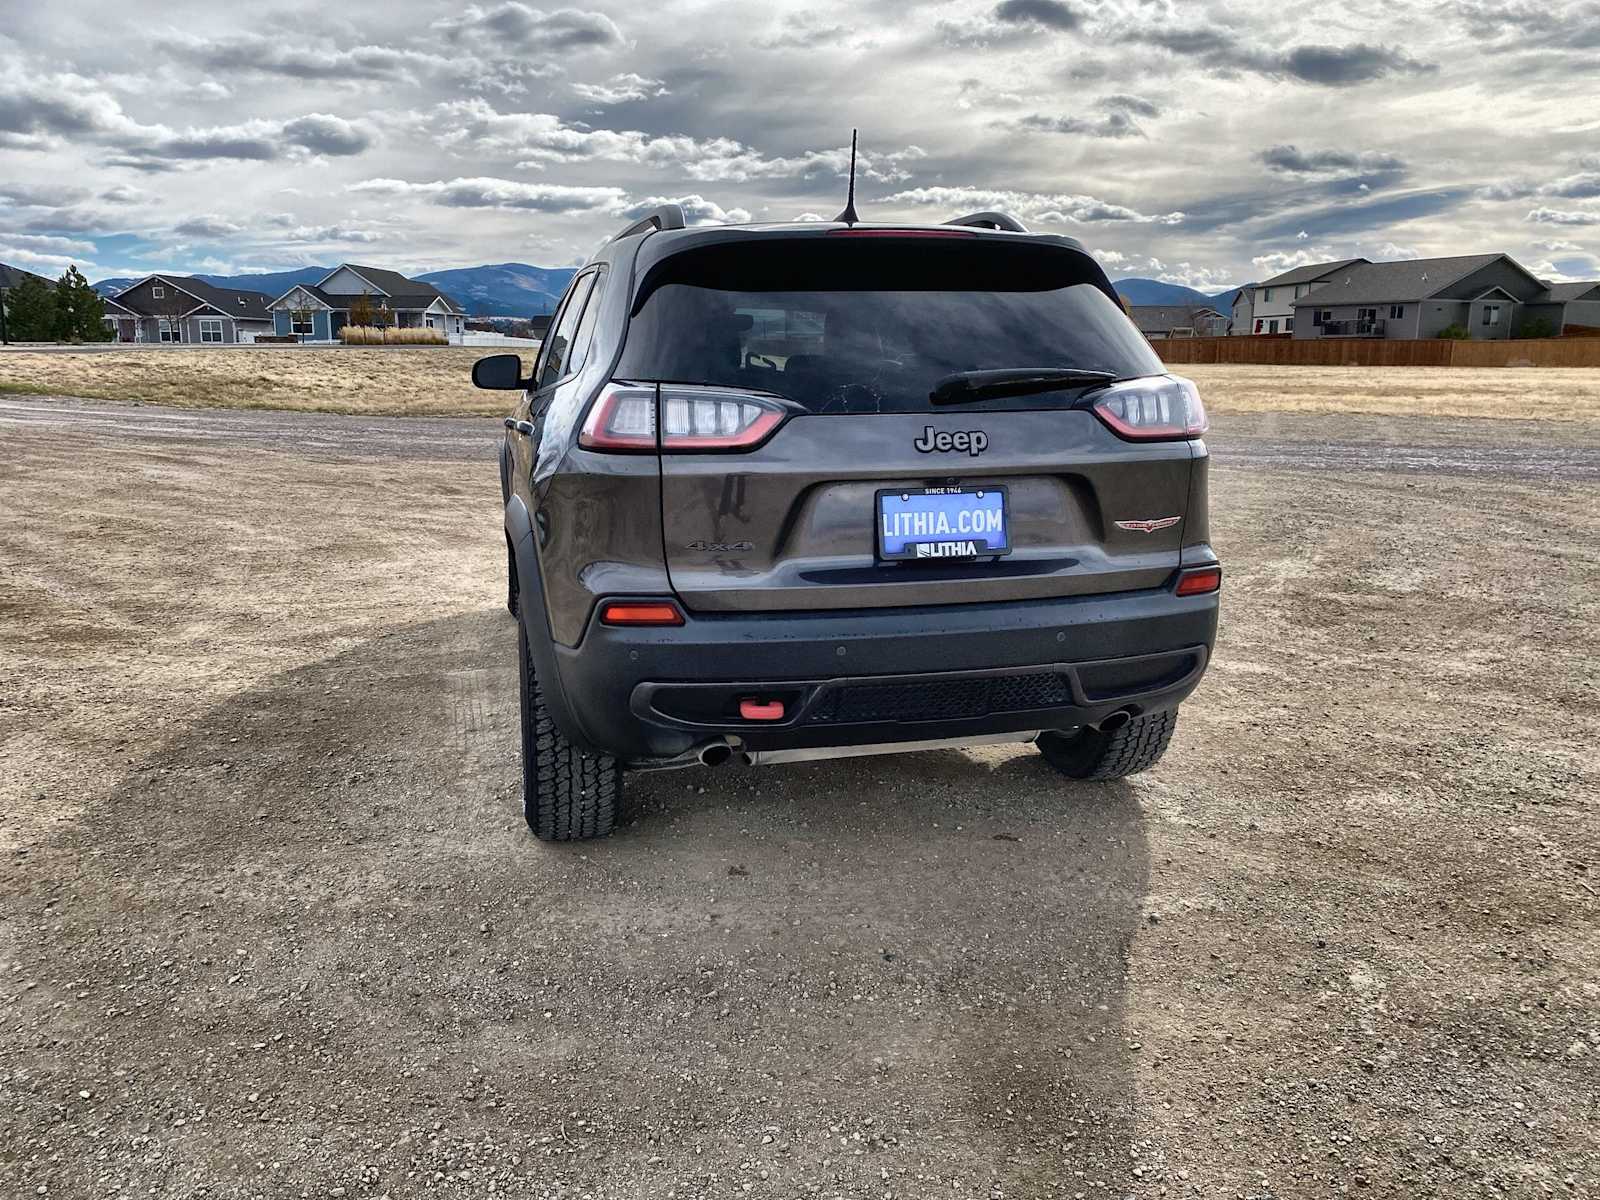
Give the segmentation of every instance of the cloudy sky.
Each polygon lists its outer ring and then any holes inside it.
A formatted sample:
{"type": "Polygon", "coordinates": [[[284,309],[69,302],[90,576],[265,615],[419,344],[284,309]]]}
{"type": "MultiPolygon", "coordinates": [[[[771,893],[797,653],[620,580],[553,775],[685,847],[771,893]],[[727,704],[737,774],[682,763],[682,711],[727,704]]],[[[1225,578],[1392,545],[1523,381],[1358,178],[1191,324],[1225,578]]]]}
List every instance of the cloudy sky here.
{"type": "Polygon", "coordinates": [[[54,275],[74,261],[93,278],[163,269],[231,273],[355,259],[411,271],[515,260],[549,266],[579,262],[632,211],[671,198],[705,220],[786,220],[840,209],[850,126],[862,127],[861,213],[865,219],[941,219],[959,211],[996,206],[1085,241],[1115,276],[1150,275],[1213,290],[1309,260],[1507,251],[1549,278],[1600,278],[1600,1],[1448,0],[1299,4],[1148,0],[1003,0],[975,3],[810,0],[807,4],[616,0],[539,8],[515,1],[354,4],[82,1],[44,5],[0,0],[0,261],[54,275]]]}

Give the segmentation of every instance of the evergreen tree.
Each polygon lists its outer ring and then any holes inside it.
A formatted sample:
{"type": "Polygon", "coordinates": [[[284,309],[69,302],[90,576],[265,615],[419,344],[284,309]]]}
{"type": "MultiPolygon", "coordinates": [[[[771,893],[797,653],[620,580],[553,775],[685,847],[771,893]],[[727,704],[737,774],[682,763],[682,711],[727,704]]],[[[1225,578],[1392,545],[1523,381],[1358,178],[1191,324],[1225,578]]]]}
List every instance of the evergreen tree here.
{"type": "Polygon", "coordinates": [[[106,341],[112,333],[103,322],[104,302],[74,265],[70,265],[57,282],[54,294],[54,335],[61,341],[106,341]]]}
{"type": "Polygon", "coordinates": [[[54,334],[55,309],[53,296],[48,282],[29,274],[7,292],[8,334],[11,339],[19,342],[52,340],[54,334]]]}

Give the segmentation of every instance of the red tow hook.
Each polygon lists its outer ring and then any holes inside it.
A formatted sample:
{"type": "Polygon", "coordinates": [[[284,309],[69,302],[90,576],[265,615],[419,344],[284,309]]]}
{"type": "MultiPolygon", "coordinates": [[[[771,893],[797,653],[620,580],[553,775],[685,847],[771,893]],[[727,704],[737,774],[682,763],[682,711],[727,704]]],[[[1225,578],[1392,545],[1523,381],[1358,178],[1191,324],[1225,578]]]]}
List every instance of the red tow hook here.
{"type": "Polygon", "coordinates": [[[753,721],[780,721],[785,715],[785,705],[781,700],[763,701],[752,698],[745,698],[740,701],[739,712],[742,719],[753,721]]]}

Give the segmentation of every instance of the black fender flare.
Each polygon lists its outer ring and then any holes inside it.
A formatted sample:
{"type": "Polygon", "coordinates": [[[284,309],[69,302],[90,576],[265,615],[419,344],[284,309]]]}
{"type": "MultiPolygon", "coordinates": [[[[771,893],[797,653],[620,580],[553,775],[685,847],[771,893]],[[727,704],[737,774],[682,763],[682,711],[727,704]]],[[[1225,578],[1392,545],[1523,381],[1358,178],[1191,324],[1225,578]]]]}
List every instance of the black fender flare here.
{"type": "Polygon", "coordinates": [[[505,530],[518,580],[519,620],[523,625],[547,709],[560,732],[582,752],[600,754],[576,718],[566,697],[549,622],[533,524],[525,504],[520,496],[513,495],[505,506],[505,530]]]}

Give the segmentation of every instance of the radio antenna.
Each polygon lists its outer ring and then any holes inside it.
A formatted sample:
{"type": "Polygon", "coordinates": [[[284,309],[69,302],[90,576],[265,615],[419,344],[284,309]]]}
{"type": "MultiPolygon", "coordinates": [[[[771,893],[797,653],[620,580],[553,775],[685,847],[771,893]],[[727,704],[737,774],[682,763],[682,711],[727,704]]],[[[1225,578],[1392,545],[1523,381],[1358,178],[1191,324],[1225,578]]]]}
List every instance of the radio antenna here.
{"type": "Polygon", "coordinates": [[[852,129],[852,136],[847,203],[843,211],[836,217],[834,221],[853,225],[859,222],[854,203],[856,162],[857,150],[857,129],[852,129]]]}

